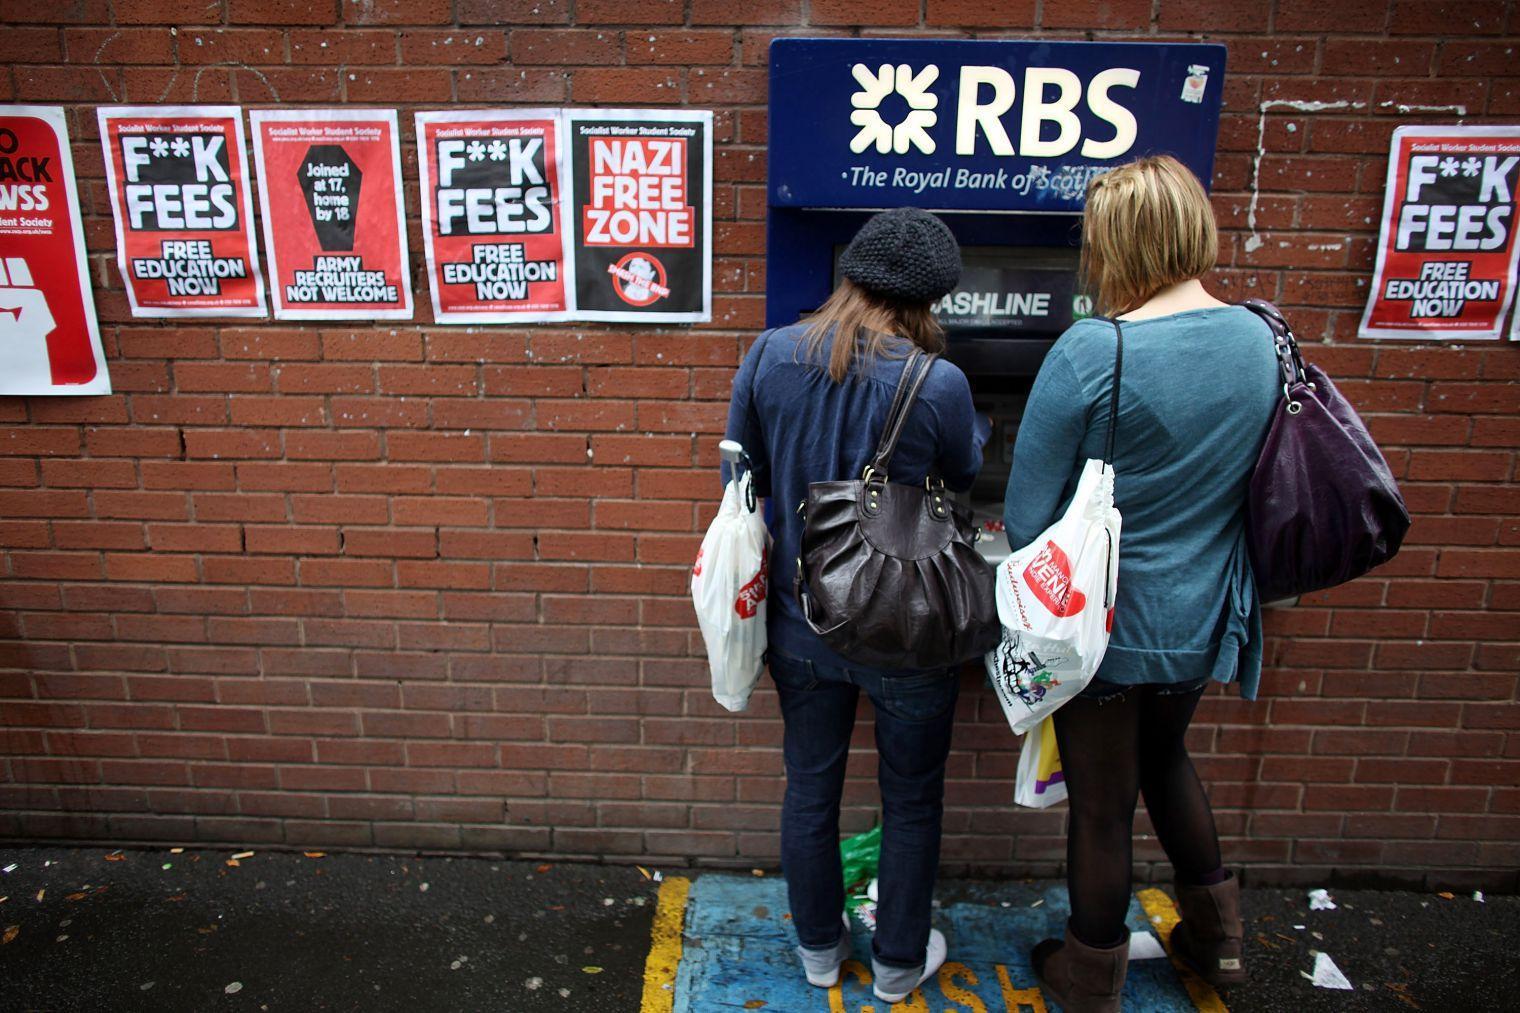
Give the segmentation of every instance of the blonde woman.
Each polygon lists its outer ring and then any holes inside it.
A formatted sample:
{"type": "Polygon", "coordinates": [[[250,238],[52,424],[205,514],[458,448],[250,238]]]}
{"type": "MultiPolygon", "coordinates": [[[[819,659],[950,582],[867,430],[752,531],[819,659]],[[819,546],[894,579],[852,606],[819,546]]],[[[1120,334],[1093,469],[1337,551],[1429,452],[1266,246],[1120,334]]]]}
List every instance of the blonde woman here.
{"type": "MultiPolygon", "coordinates": [[[[809,628],[792,593],[802,528],[797,508],[811,483],[859,477],[872,458],[909,355],[915,348],[937,354],[945,342],[930,305],[955,287],[961,264],[958,245],[946,225],[925,211],[905,207],[876,215],[861,228],[840,259],[844,278],[822,308],[808,320],[762,333],[748,352],[734,382],[726,436],[741,443],[752,458],[757,494],[773,499],[772,594],[768,611],[769,665],[784,722],[785,791],[781,829],[781,850],[798,950],[809,983],[832,987],[851,951],[839,849],[840,804],[857,704],[862,693],[873,702],[883,820],[879,873],[878,927],[872,940],[873,987],[880,1001],[898,1003],[937,971],[946,958],[946,939],[930,925],[940,843],[945,771],[958,688],[955,670],[884,670],[864,667],[836,654],[809,628]]],[[[891,481],[917,485],[934,473],[952,490],[968,490],[978,471],[987,430],[976,423],[968,381],[956,365],[936,358],[908,415],[892,460],[891,481]]]]}
{"type": "MultiPolygon", "coordinates": [[[[1174,868],[1182,917],[1173,946],[1213,984],[1243,981],[1238,882],[1223,867],[1212,811],[1183,741],[1196,706],[1208,684],[1236,682],[1243,696],[1254,698],[1261,667],[1261,622],[1243,534],[1246,485],[1266,433],[1277,393],[1272,334],[1251,311],[1212,298],[1199,280],[1215,266],[1218,240],[1212,211],[1200,182],[1174,158],[1143,158],[1096,178],[1089,187],[1083,223],[1083,271],[1099,314],[1120,321],[1124,342],[1115,457],[1116,500],[1124,522],[1111,644],[1091,686],[1055,713],[1055,728],[1070,800],[1067,877],[1072,910],[1064,941],[1042,941],[1031,957],[1042,982],[1069,1012],[1118,1011],[1129,956],[1125,917],[1131,893],[1133,814],[1142,794],[1158,838],[1174,868]]],[[[1053,347],[1037,376],[1017,437],[1004,511],[1010,543],[1028,544],[1064,509],[1085,459],[1102,455],[1116,347],[1114,320],[1094,318],[1075,323],[1053,347]]]]}

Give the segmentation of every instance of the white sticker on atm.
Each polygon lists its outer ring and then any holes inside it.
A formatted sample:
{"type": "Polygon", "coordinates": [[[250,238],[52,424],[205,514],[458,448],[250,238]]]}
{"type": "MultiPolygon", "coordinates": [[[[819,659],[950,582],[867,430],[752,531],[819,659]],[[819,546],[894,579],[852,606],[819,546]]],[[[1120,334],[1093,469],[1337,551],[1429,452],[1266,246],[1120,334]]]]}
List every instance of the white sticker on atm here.
{"type": "Polygon", "coordinates": [[[1209,67],[1205,65],[1190,65],[1188,69],[1189,76],[1184,80],[1180,100],[1192,103],[1201,103],[1207,86],[1209,67]]]}

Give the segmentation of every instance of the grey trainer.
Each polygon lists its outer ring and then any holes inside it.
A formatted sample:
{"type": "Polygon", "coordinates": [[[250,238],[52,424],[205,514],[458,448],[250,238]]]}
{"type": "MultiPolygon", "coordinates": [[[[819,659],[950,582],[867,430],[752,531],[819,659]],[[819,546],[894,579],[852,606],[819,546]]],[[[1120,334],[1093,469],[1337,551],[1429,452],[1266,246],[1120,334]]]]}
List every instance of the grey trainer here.
{"type": "Polygon", "coordinates": [[[843,916],[843,932],[838,942],[830,947],[815,949],[799,945],[796,950],[800,957],[809,983],[819,988],[831,988],[839,982],[841,965],[852,953],[851,933],[849,917],[847,912],[843,916]]]}
{"type": "Polygon", "coordinates": [[[884,965],[873,959],[874,995],[881,1001],[894,1004],[902,1001],[920,985],[938,972],[947,958],[947,943],[943,934],[937,929],[930,929],[925,962],[921,967],[901,968],[884,965]]]}

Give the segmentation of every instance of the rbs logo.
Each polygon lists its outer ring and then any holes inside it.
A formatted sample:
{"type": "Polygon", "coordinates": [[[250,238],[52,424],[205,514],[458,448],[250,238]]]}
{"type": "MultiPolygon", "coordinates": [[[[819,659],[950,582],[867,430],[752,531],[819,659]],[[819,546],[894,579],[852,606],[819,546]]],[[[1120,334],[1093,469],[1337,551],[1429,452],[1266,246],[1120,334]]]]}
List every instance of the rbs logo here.
{"type": "MultiPolygon", "coordinates": [[[[1135,142],[1139,126],[1133,113],[1109,94],[1116,88],[1136,89],[1142,76],[1137,69],[1117,67],[1102,70],[1085,83],[1074,71],[1056,67],[1026,67],[1023,76],[1023,100],[1017,120],[1018,146],[1014,144],[1004,119],[1019,97],[1019,87],[1010,71],[998,66],[963,66],[960,72],[955,118],[955,154],[965,156],[976,155],[979,137],[996,156],[1058,157],[1079,148],[1081,157],[1098,160],[1114,159],[1128,152],[1135,142]],[[1089,112],[1112,127],[1112,136],[1082,138],[1082,123],[1075,110],[1084,101],[1089,112]],[[1047,137],[1046,123],[1055,125],[1055,137],[1047,137]]],[[[927,90],[940,78],[940,68],[932,63],[915,73],[909,64],[882,64],[875,70],[859,62],[850,69],[859,89],[851,97],[851,123],[860,128],[849,145],[856,154],[872,147],[880,154],[935,153],[937,144],[930,130],[938,124],[939,96],[927,90]],[[900,122],[888,125],[881,111],[884,100],[896,93],[909,108],[900,122]]]]}

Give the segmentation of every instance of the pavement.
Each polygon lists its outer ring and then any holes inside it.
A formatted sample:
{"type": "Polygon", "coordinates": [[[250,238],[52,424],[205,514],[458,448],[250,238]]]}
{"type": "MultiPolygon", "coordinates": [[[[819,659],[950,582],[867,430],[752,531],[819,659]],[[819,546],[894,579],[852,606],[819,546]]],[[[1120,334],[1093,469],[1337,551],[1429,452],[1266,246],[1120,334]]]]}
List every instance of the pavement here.
{"type": "MultiPolygon", "coordinates": [[[[0,1011],[348,1010],[696,1013],[731,1010],[886,1012],[869,994],[869,931],[855,924],[856,963],[832,993],[807,987],[792,963],[784,884],[778,876],[463,858],[273,852],[130,850],[0,847],[0,919],[0,1011]]],[[[1302,888],[1245,890],[1250,983],[1216,993],[1163,957],[1131,963],[1126,1010],[1476,1010],[1520,1007],[1520,897],[1332,889],[1335,910],[1312,911],[1302,888]],[[1319,989],[1308,980],[1318,950],[1328,954],[1352,989],[1319,989]]],[[[1036,1010],[1047,1008],[1027,963],[1027,947],[1064,920],[1065,893],[1057,882],[948,881],[940,888],[936,920],[950,939],[951,964],[894,1012],[1036,1010]]],[[[1175,912],[1164,890],[1140,889],[1130,910],[1131,931],[1163,935],[1175,912]]]]}

